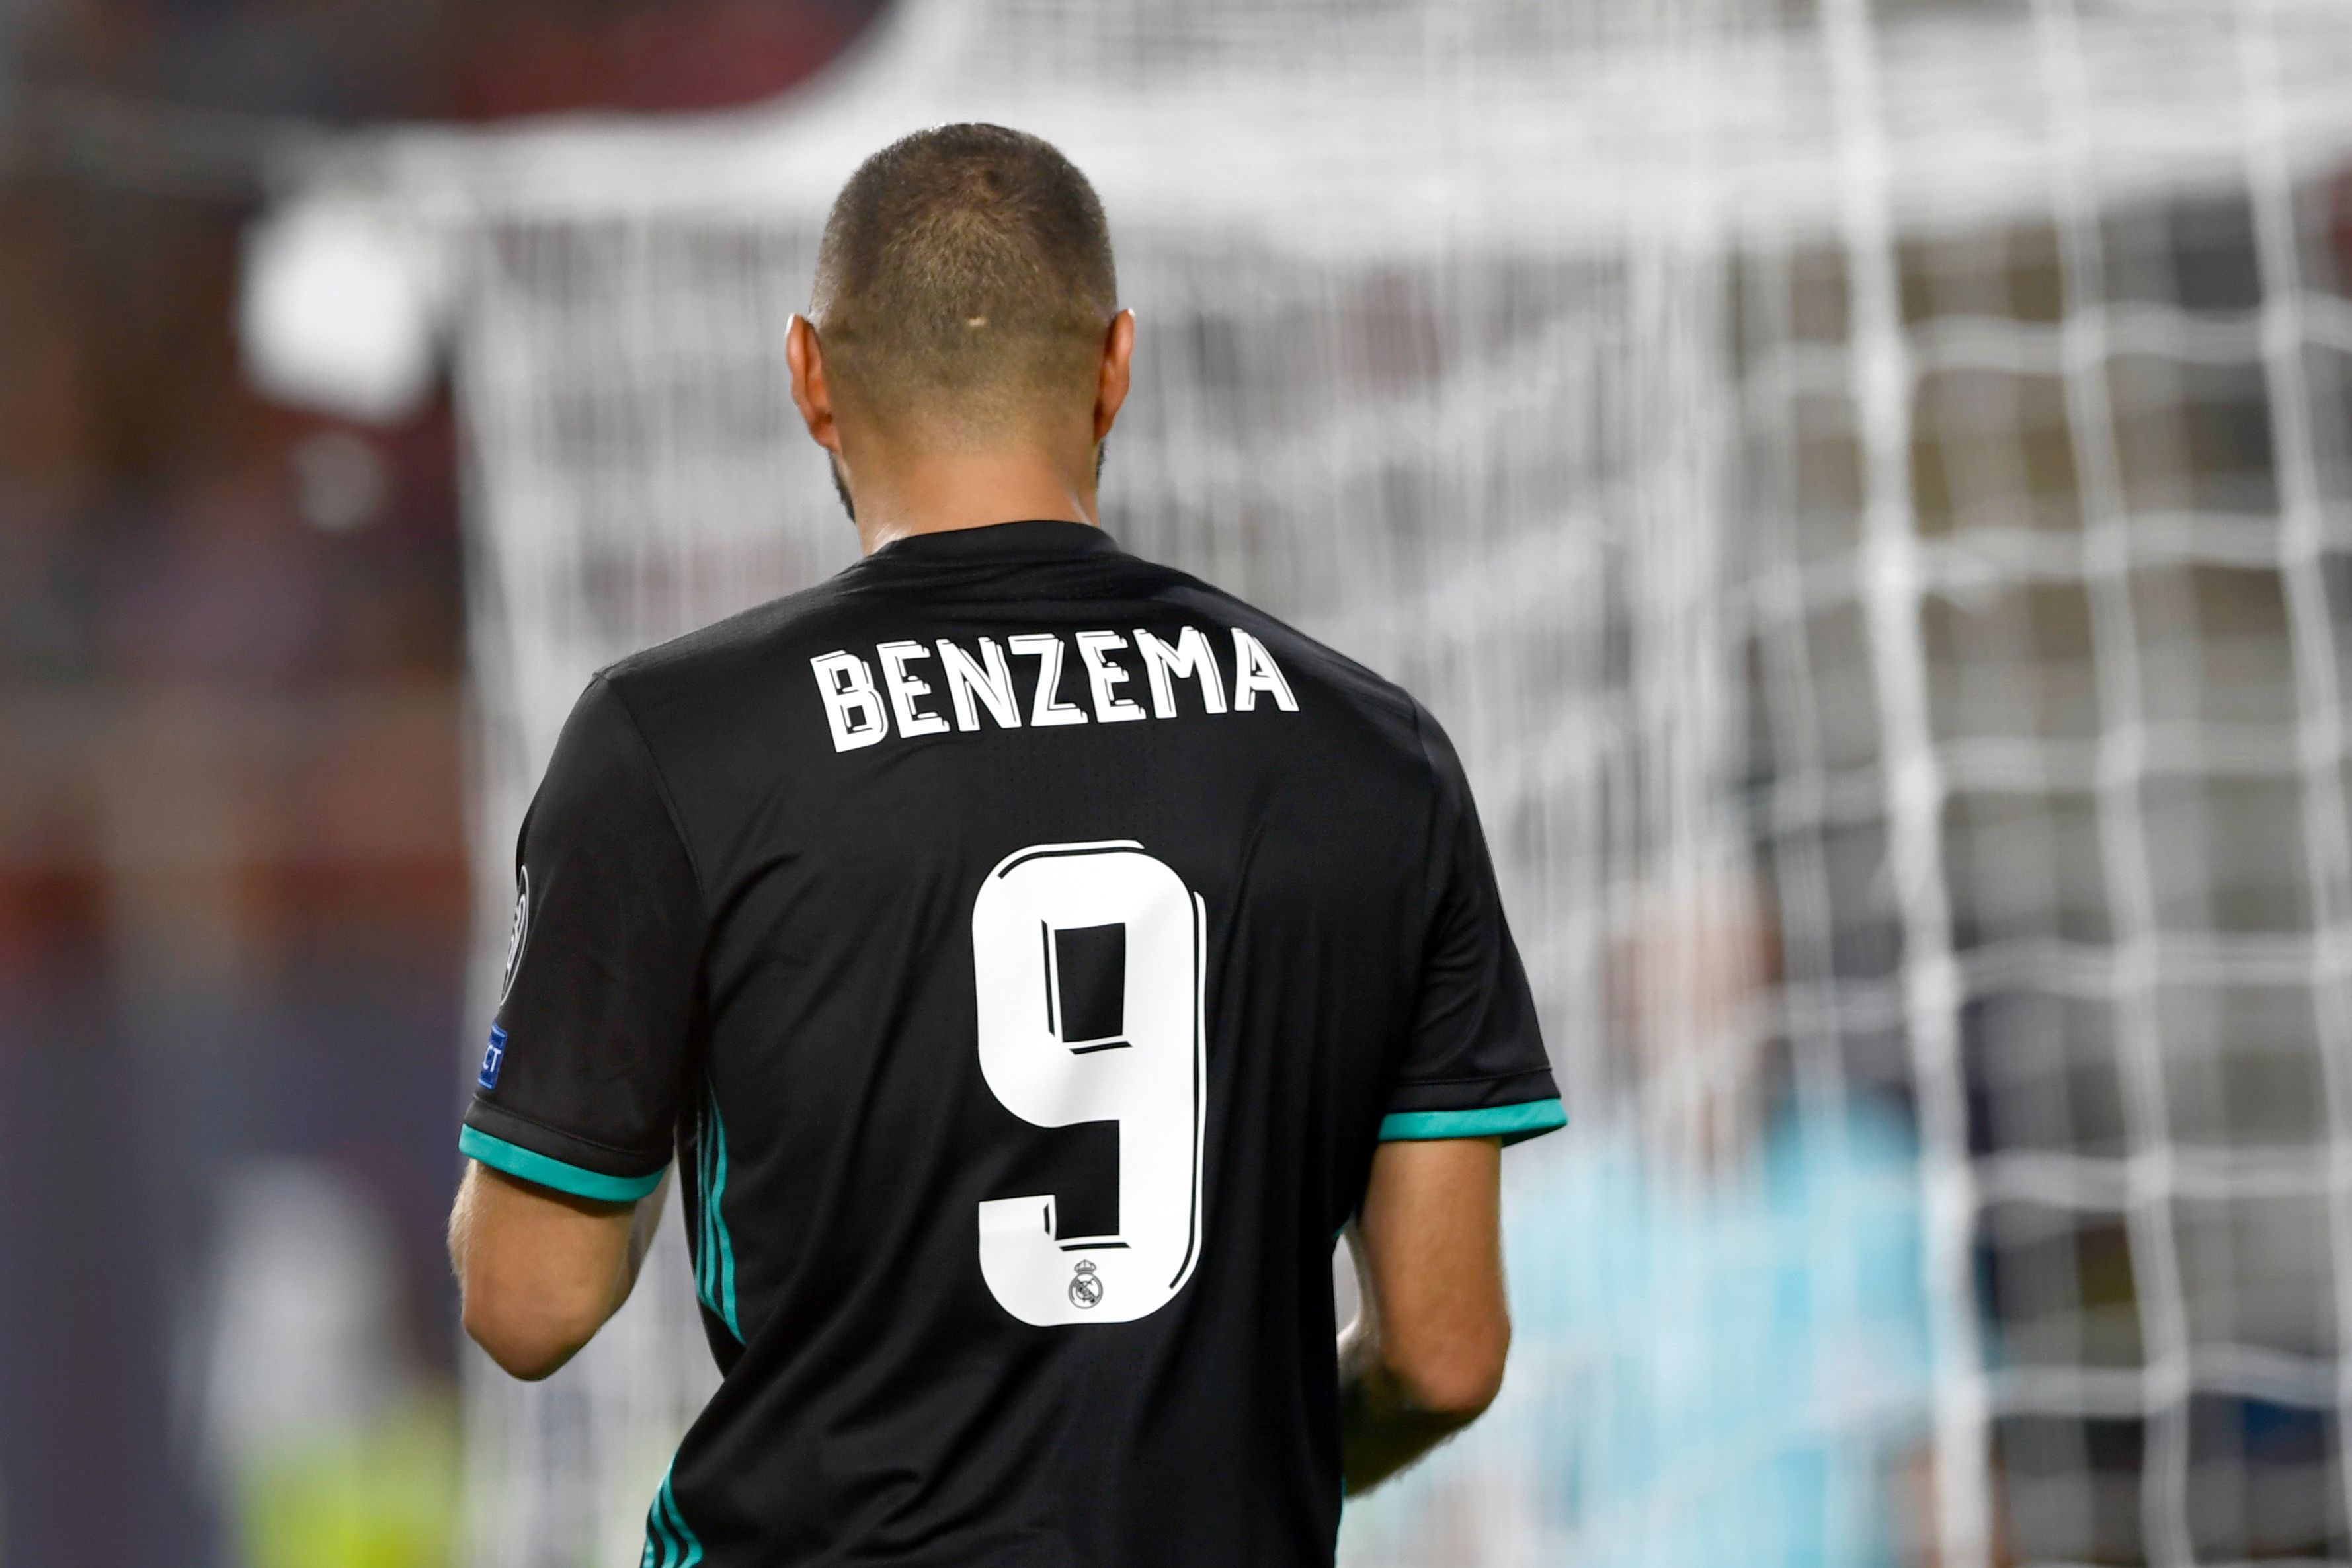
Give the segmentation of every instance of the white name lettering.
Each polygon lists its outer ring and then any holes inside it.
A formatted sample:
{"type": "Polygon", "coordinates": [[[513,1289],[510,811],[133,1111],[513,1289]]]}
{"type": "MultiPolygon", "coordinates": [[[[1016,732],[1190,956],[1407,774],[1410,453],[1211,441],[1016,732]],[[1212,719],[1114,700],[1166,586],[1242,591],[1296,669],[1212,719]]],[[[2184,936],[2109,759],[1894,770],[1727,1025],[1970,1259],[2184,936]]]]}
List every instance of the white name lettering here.
{"type": "Polygon", "coordinates": [[[837,753],[878,743],[888,735],[888,719],[870,668],[864,660],[845,651],[814,657],[812,661],[837,753]]]}
{"type": "Polygon", "coordinates": [[[1227,707],[1222,679],[1211,643],[1197,627],[1183,627],[1173,648],[1149,632],[1139,629],[1135,634],[1135,645],[1143,657],[1156,717],[1176,717],[1177,709],[1172,687],[1174,681],[1190,675],[1197,679],[1207,713],[1223,715],[1227,707]]]}
{"type": "Polygon", "coordinates": [[[1128,670],[1106,661],[1110,650],[1127,647],[1126,638],[1106,630],[1076,632],[1075,639],[1089,681],[1096,719],[1106,723],[1145,719],[1148,716],[1139,705],[1115,695],[1115,687],[1131,679],[1128,670]]]}
{"type": "Polygon", "coordinates": [[[941,638],[937,643],[959,729],[969,732],[980,727],[975,704],[984,707],[1002,728],[1020,728],[1018,706],[1003,651],[992,638],[979,639],[982,657],[978,664],[955,643],[941,638]]]}
{"type": "Polygon", "coordinates": [[[1076,706],[1057,701],[1057,689],[1065,652],[1057,636],[1041,633],[1015,636],[1007,640],[1013,653],[1040,660],[1030,719],[1032,728],[1087,723],[1087,716],[1076,706]]]}
{"type": "Polygon", "coordinates": [[[916,642],[894,642],[878,644],[877,651],[901,736],[945,733],[950,726],[942,716],[920,711],[915,706],[917,699],[930,693],[929,684],[908,674],[907,665],[917,660],[929,660],[933,655],[929,648],[916,642]]]}
{"type": "Polygon", "coordinates": [[[1282,711],[1297,712],[1297,704],[1285,678],[1264,645],[1249,632],[1236,627],[1233,630],[1235,666],[1234,706],[1234,712],[1252,712],[1258,693],[1269,694],[1282,711]]]}
{"type": "Polygon", "coordinates": [[[1230,689],[1210,635],[1195,625],[1164,635],[1138,628],[1130,633],[1102,630],[977,638],[977,653],[951,639],[880,642],[868,658],[843,649],[810,659],[835,747],[840,753],[872,746],[894,736],[903,738],[983,730],[983,716],[1003,730],[1276,711],[1297,713],[1299,703],[1284,672],[1261,640],[1241,628],[1231,629],[1233,667],[1230,689]],[[1073,645],[1087,687],[1086,705],[1064,699],[1059,685],[1073,645]],[[1033,662],[1035,677],[1025,723],[1008,652],[1033,662]],[[1136,678],[1135,659],[1150,694],[1149,706],[1120,691],[1136,678]],[[935,659],[938,674],[926,680],[916,666],[935,659]],[[942,696],[951,714],[935,711],[942,696]]]}

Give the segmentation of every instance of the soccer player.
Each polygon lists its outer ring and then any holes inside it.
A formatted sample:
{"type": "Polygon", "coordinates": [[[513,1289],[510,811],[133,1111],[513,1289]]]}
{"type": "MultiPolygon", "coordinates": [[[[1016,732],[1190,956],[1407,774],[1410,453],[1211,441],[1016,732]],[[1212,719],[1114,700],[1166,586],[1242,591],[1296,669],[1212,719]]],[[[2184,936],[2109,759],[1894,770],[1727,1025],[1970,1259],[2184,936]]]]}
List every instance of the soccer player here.
{"type": "Polygon", "coordinates": [[[831,580],[612,666],[579,699],[522,829],[507,985],[459,1143],[469,1165],[451,1227],[467,1331],[510,1374],[543,1378],[585,1343],[630,1291],[675,1149],[704,1325],[724,1380],[682,1443],[648,1516],[646,1568],[862,1563],[989,1568],[1231,1568],[1330,1563],[1342,1490],[1370,1488],[1481,1412],[1500,1385],[1508,1335],[1498,1238],[1498,1146],[1564,1120],[1459,760],[1433,718],[1396,687],[1212,587],[1124,553],[1096,526],[1097,466],[1129,383],[1134,318],[1118,308],[1106,220],[1085,177],[1045,142],[1003,128],[960,124],[907,137],[860,167],[829,214],[809,315],[789,328],[794,402],[831,463],[866,557],[831,580]],[[1330,1250],[1350,1234],[1365,1306],[1336,1353],[1330,1250]]]}

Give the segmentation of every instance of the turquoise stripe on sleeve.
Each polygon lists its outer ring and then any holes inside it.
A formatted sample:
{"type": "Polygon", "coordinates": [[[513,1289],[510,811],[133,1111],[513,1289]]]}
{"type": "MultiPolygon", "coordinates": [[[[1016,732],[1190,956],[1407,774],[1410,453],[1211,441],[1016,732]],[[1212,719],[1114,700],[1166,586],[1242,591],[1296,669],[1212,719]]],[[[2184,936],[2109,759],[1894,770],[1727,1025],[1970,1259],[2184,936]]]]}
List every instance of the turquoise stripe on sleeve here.
{"type": "Polygon", "coordinates": [[[715,1143],[713,1176],[709,1197],[713,1235],[718,1247],[718,1260],[713,1276],[717,1309],[732,1334],[741,1343],[742,1335],[738,1320],[731,1238],[721,1206],[727,1178],[728,1162],[725,1131],[713,1085],[710,1107],[711,1124],[715,1143]]]}
{"type": "Polygon", "coordinates": [[[701,1200],[698,1226],[697,1290],[699,1300],[722,1321],[740,1343],[742,1338],[737,1313],[735,1270],[730,1235],[721,1206],[727,1178],[728,1164],[724,1129],[714,1086],[706,1085],[703,1118],[698,1142],[698,1176],[701,1200]]]}
{"type": "Polygon", "coordinates": [[[1562,1103],[1557,1097],[1538,1101],[1473,1110],[1394,1113],[1384,1117],[1378,1131],[1381,1141],[1418,1141],[1497,1136],[1509,1145],[1565,1125],[1567,1120],[1562,1103]]]}
{"type": "Polygon", "coordinates": [[[656,1501],[647,1517],[647,1539],[640,1568],[674,1568],[677,1553],[667,1534],[665,1521],[661,1518],[658,1491],[656,1501]]]}
{"type": "Polygon", "coordinates": [[[703,1548],[694,1531],[686,1523],[675,1500],[670,1474],[666,1471],[647,1517],[647,1542],[641,1568],[694,1568],[703,1561],[703,1548]]]}
{"type": "Polygon", "coordinates": [[[667,1505],[671,1524],[685,1542],[686,1552],[678,1568],[694,1568],[703,1561],[703,1550],[698,1536],[684,1520],[677,1503],[670,1481],[666,1477],[661,1493],[667,1505]]]}
{"type": "Polygon", "coordinates": [[[623,1177],[590,1171],[531,1151],[468,1125],[461,1128],[458,1142],[460,1154],[517,1178],[592,1200],[632,1203],[653,1192],[659,1184],[661,1171],[640,1177],[623,1177]]]}

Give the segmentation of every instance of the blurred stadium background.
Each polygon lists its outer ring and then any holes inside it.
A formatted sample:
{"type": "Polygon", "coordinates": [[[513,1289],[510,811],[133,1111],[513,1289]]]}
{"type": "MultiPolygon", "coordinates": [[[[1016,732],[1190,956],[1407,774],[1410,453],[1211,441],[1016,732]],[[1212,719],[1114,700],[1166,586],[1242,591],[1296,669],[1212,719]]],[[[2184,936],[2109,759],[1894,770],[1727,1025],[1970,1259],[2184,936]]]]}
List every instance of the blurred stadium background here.
{"type": "Polygon", "coordinates": [[[1638,5],[1496,0],[499,0],[387,10],[344,0],[17,0],[0,22],[0,1564],[578,1564],[635,1561],[646,1496],[711,1376],[676,1256],[573,1368],[524,1391],[458,1349],[438,1239],[463,1076],[505,925],[513,829],[564,711],[595,665],[845,564],[855,543],[789,408],[780,347],[830,193],[863,153],[923,122],[994,117],[1057,139],[1102,186],[1141,329],[1137,396],[1111,446],[1105,521],[1130,547],[1202,571],[1404,681],[1448,722],[1477,785],[1576,1122],[1508,1161],[1516,1359],[1491,1416],[1401,1486],[1348,1511],[1349,1564],[2215,1563],[2352,1562],[2352,5],[2312,0],[1655,0],[1638,5]]]}

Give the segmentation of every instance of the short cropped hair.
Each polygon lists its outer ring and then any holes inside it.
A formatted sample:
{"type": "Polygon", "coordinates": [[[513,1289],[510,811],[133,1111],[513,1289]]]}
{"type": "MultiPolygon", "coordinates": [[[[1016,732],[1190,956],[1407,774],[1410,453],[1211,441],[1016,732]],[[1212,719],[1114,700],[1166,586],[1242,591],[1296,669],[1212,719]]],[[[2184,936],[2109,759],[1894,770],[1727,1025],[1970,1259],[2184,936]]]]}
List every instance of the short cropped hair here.
{"type": "Polygon", "coordinates": [[[944,419],[969,429],[1020,421],[1045,401],[1090,392],[1107,326],[1118,308],[1115,265],[1102,205],[1086,176],[1050,143],[1032,135],[992,124],[961,122],[916,132],[873,154],[852,176],[832,208],[820,245],[811,309],[837,395],[883,422],[944,419]]]}

